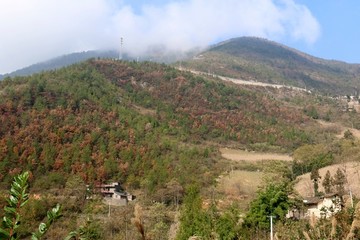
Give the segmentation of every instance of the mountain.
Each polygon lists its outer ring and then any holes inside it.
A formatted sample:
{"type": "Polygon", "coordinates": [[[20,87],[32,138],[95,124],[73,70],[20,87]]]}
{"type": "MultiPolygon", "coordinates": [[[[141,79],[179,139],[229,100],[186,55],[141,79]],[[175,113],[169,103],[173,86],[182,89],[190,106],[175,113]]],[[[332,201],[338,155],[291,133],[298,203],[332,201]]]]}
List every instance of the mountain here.
{"type": "MultiPolygon", "coordinates": [[[[58,69],[64,67],[87,60],[92,58],[119,59],[119,52],[116,50],[100,51],[102,50],[95,50],[91,51],[78,52],[69,54],[61,56],[42,62],[34,64],[7,74],[0,74],[0,81],[6,77],[25,76],[44,71],[58,69]]],[[[168,51],[165,47],[160,45],[150,47],[145,53],[138,56],[133,56],[126,53],[122,54],[122,60],[133,61],[150,61],[162,63],[171,63],[191,57],[198,53],[200,49],[193,49],[187,52],[173,51],[168,51]]]]}
{"type": "MultiPolygon", "coordinates": [[[[238,228],[239,211],[231,209],[222,209],[220,214],[212,215],[218,211],[210,204],[215,198],[228,198],[227,194],[215,194],[214,187],[221,174],[228,180],[237,170],[260,171],[269,171],[272,177],[288,181],[294,176],[290,171],[293,162],[282,163],[278,161],[245,162],[241,160],[230,162],[220,157],[219,147],[230,147],[253,150],[291,152],[301,146],[316,143],[320,137],[325,142],[331,141],[334,129],[318,129],[316,122],[308,117],[317,118],[327,114],[330,120],[333,115],[346,112],[324,109],[336,100],[306,92],[287,89],[268,89],[261,87],[239,85],[208,76],[195,75],[188,71],[181,71],[169,65],[150,62],[124,61],[95,58],[63,68],[38,73],[23,77],[6,78],[0,82],[0,190],[7,189],[13,177],[25,170],[30,171],[30,200],[23,212],[21,224],[30,223],[18,230],[21,239],[29,238],[33,229],[46,218],[46,210],[58,203],[62,206],[63,218],[46,233],[47,239],[63,239],[67,232],[79,229],[93,239],[141,239],[139,227],[142,223],[150,239],[159,239],[169,235],[172,224],[179,225],[178,214],[183,225],[185,219],[202,224],[209,223],[214,226],[219,226],[225,222],[224,232],[229,232],[229,227],[238,228]],[[103,204],[101,197],[84,197],[92,185],[119,181],[125,190],[136,196],[136,203],[132,202],[127,206],[120,207],[103,204]],[[212,211],[204,215],[194,210],[205,207],[212,211]],[[203,216],[204,221],[192,221],[194,216],[203,216]],[[234,213],[224,222],[226,211],[234,213]],[[318,105],[320,101],[321,111],[317,112],[318,105]],[[204,196],[204,200],[200,199],[200,193],[204,196]]],[[[348,151],[356,157],[352,149],[357,143],[344,142],[344,144],[330,144],[334,149],[325,156],[348,151]]],[[[234,185],[240,197],[249,198],[241,187],[234,185]]],[[[346,117],[346,123],[359,118],[353,112],[346,117]]],[[[0,209],[6,204],[4,192],[0,198],[0,209]]],[[[236,233],[243,233],[248,230],[242,228],[236,233]]],[[[190,233],[181,239],[189,239],[190,233]]],[[[211,235],[214,230],[205,230],[211,235]]],[[[308,158],[314,161],[319,158],[308,158]]]]}
{"type": "Polygon", "coordinates": [[[165,158],[168,152],[164,148],[168,137],[191,142],[201,142],[206,139],[217,142],[233,140],[243,144],[258,143],[265,143],[291,149],[310,141],[311,137],[300,128],[300,123],[306,122],[308,118],[298,109],[287,107],[280,102],[254,90],[244,88],[234,84],[219,82],[199,77],[187,72],[182,72],[163,64],[127,62],[112,60],[93,60],[57,70],[45,72],[28,77],[8,78],[0,82],[0,149],[9,149],[0,153],[0,178],[10,177],[8,173],[20,168],[28,168],[35,173],[42,175],[50,171],[59,171],[67,173],[77,172],[89,181],[102,181],[119,177],[130,184],[128,177],[131,172],[136,176],[150,177],[153,167],[152,160],[165,158]],[[138,156],[149,160],[140,168],[149,167],[146,171],[140,169],[138,156]],[[126,172],[120,173],[119,164],[128,166],[126,172]]]}
{"type": "Polygon", "coordinates": [[[319,91],[324,93],[339,94],[352,94],[360,88],[360,83],[357,78],[360,74],[360,65],[356,64],[348,64],[343,62],[326,60],[314,57],[283,45],[265,39],[250,37],[241,37],[232,39],[213,46],[188,61],[182,62],[182,66],[200,71],[214,73],[219,75],[247,80],[288,85],[319,91]]]}
{"type": "MultiPolygon", "coordinates": [[[[164,63],[173,63],[179,61],[175,65],[181,64],[184,67],[195,70],[250,81],[256,81],[268,83],[289,85],[329,94],[353,95],[357,94],[360,88],[360,83],[357,78],[360,74],[360,64],[349,64],[344,62],[322,59],[309,55],[275,42],[260,38],[250,37],[241,37],[228,40],[212,46],[205,51],[201,52],[197,49],[184,53],[167,51],[162,45],[150,47],[147,52],[138,57],[134,57],[124,54],[123,59],[128,60],[152,61],[164,63]]],[[[0,79],[10,76],[23,76],[48,70],[56,69],[92,58],[118,58],[118,51],[86,51],[88,52],[75,53],[62,56],[15,71],[9,74],[0,75],[0,79]]]]}
{"type": "Polygon", "coordinates": [[[91,58],[118,58],[120,54],[116,51],[87,51],[81,52],[73,53],[61,56],[42,62],[34,64],[7,74],[0,75],[0,80],[6,77],[25,76],[44,71],[58,69],[76,63],[84,61],[91,58]]]}

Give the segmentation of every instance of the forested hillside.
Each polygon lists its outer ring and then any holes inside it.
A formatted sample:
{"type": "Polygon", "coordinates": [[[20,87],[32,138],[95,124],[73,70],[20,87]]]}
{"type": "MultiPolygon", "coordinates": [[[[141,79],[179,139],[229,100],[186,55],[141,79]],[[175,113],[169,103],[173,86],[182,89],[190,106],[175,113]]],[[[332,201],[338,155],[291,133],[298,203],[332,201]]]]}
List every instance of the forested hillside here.
{"type": "Polygon", "coordinates": [[[112,59],[118,58],[119,55],[117,51],[87,51],[83,52],[73,53],[61,56],[42,62],[31,65],[3,75],[0,74],[0,80],[6,77],[25,76],[30,75],[35,73],[39,73],[43,71],[47,71],[57,69],[64,67],[87,60],[91,58],[114,58],[112,59]]]}
{"type": "Polygon", "coordinates": [[[356,64],[348,64],[343,62],[326,60],[314,57],[274,42],[259,38],[249,37],[242,37],[229,40],[218,44],[201,53],[189,61],[182,62],[183,66],[205,72],[214,73],[219,75],[248,80],[289,85],[332,94],[354,94],[360,86],[357,77],[360,72],[360,66],[356,64]]]}
{"type": "MultiPolygon", "coordinates": [[[[150,178],[152,170],[157,172],[156,167],[173,162],[166,155],[166,148],[179,148],[178,144],[172,146],[172,142],[198,142],[204,139],[220,141],[227,140],[234,140],[245,144],[253,142],[265,142],[287,148],[293,148],[302,143],[311,141],[310,136],[295,126],[306,120],[302,113],[285,107],[275,100],[265,95],[220,82],[211,81],[186,73],[182,73],[169,66],[147,63],[127,63],[104,60],[92,61],[56,71],[47,72],[26,78],[7,79],[1,82],[1,152],[1,179],[8,178],[26,168],[34,172],[34,176],[52,171],[81,174],[86,181],[102,181],[114,178],[126,179],[130,176],[136,182],[140,181],[137,176],[147,174],[150,178]]],[[[168,172],[164,172],[163,177],[170,176],[175,169],[166,167],[168,172]]],[[[200,156],[202,151],[193,151],[200,156]]],[[[166,181],[157,179],[154,183],[166,181]]]]}
{"type": "MultiPolygon", "coordinates": [[[[335,99],[291,90],[244,86],[223,81],[215,77],[204,77],[163,64],[148,62],[139,63],[105,59],[94,59],[65,68],[44,72],[27,77],[5,78],[0,84],[0,173],[2,196],[0,203],[5,206],[5,192],[13,177],[26,170],[30,173],[29,181],[31,197],[23,212],[24,222],[30,222],[19,229],[20,238],[29,237],[31,231],[46,215],[46,210],[58,203],[62,205],[63,217],[47,233],[48,239],[61,239],[71,230],[82,229],[89,239],[138,239],[142,236],[151,239],[183,239],[197,234],[209,239],[217,236],[221,239],[250,239],[255,236],[267,236],[268,222],[267,216],[276,208],[276,216],[283,221],[287,209],[298,203],[298,198],[288,198],[295,194],[292,187],[296,176],[343,160],[358,144],[348,132],[347,139],[336,140],[337,129],[323,128],[313,119],[334,120],[351,123],[355,127],[359,126],[355,111],[339,113],[335,99]],[[126,190],[135,194],[137,198],[136,203],[110,210],[98,197],[85,200],[86,186],[119,181],[126,190]],[[284,153],[295,153],[295,162],[289,161],[263,160],[230,162],[221,158],[219,148],[228,146],[248,150],[271,150],[284,153]],[[246,176],[256,176],[256,182],[261,183],[260,176],[265,177],[265,182],[257,193],[256,186],[249,187],[250,196],[238,185],[228,191],[236,192],[236,201],[229,203],[231,193],[224,194],[217,183],[223,174],[231,182],[237,176],[247,183],[243,176],[246,171],[246,176]],[[270,197],[274,200],[269,208],[265,203],[270,197]]],[[[279,222],[277,226],[279,232],[289,222],[279,222]]]]}

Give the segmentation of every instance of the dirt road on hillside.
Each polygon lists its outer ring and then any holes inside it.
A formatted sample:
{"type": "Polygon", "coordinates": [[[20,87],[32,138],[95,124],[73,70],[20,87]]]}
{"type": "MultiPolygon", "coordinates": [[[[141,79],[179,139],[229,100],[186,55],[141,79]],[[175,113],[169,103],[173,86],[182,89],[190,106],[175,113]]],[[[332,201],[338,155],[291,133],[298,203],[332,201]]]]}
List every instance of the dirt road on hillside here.
{"type": "Polygon", "coordinates": [[[236,84],[245,85],[255,86],[268,87],[277,88],[275,89],[285,88],[300,91],[310,92],[309,90],[302,88],[284,85],[279,84],[263,83],[265,82],[250,81],[239,79],[227,77],[222,76],[214,74],[209,74],[204,72],[192,70],[191,69],[179,68],[178,67],[179,70],[184,71],[188,71],[194,74],[198,75],[207,76],[216,77],[222,80],[226,81],[230,81],[236,84]]]}

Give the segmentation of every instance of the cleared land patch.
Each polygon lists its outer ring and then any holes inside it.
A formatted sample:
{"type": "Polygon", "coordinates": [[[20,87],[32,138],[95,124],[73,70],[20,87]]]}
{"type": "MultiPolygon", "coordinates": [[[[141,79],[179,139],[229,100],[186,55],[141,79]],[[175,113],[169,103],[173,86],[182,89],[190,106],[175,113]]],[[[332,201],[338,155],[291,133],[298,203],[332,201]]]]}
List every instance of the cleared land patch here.
{"type": "Polygon", "coordinates": [[[264,172],[255,172],[240,170],[235,170],[226,175],[218,178],[217,192],[221,195],[226,197],[218,202],[225,206],[230,205],[234,201],[238,202],[241,208],[245,210],[248,206],[250,202],[256,195],[256,191],[261,184],[264,176],[264,172]]]}
{"type": "Polygon", "coordinates": [[[272,160],[291,161],[294,159],[290,156],[285,154],[269,153],[247,152],[249,151],[240,150],[225,148],[221,148],[220,150],[222,157],[228,159],[228,160],[239,161],[257,161],[272,160]]]}
{"type": "MultiPolygon", "coordinates": [[[[331,176],[334,176],[339,167],[345,174],[347,179],[347,182],[344,187],[346,192],[348,193],[350,189],[355,196],[360,197],[360,162],[348,162],[343,164],[337,164],[329,166],[319,169],[319,173],[321,177],[319,185],[319,191],[324,191],[322,184],[325,174],[329,169],[331,176]]],[[[306,197],[312,197],[314,193],[313,183],[310,178],[310,173],[305,173],[307,174],[302,175],[297,178],[298,180],[297,184],[295,185],[295,189],[301,196],[306,197]]]]}
{"type": "Polygon", "coordinates": [[[217,185],[216,190],[220,197],[219,204],[225,206],[230,206],[234,201],[238,203],[240,208],[244,210],[248,209],[250,201],[254,198],[259,187],[264,184],[264,180],[265,176],[274,175],[266,171],[261,171],[272,161],[284,161],[288,162],[293,160],[291,156],[285,154],[252,152],[241,150],[226,148],[220,148],[220,150],[222,157],[230,161],[231,169],[225,174],[220,176],[217,180],[217,185]],[[249,171],[243,169],[253,169],[249,171]]]}

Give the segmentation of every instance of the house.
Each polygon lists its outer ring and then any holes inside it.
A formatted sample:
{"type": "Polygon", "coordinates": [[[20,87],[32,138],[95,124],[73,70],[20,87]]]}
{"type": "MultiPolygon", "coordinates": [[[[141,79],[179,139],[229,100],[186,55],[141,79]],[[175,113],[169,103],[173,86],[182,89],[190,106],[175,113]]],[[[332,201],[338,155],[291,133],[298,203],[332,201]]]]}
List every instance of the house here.
{"type": "Polygon", "coordinates": [[[336,193],[332,193],[319,197],[308,197],[303,199],[303,209],[296,208],[290,209],[287,214],[285,218],[300,219],[309,218],[313,216],[317,218],[326,218],[341,210],[342,202],[342,198],[336,193]]]}
{"type": "Polygon", "coordinates": [[[101,194],[104,198],[104,200],[108,205],[121,206],[127,205],[128,202],[131,201],[135,200],[135,196],[125,191],[118,182],[112,182],[114,183],[96,185],[94,189],[94,193],[96,193],[101,194]]]}
{"type": "Polygon", "coordinates": [[[330,193],[332,194],[327,194],[321,197],[312,197],[303,199],[303,201],[305,208],[304,214],[305,218],[309,217],[314,216],[318,218],[324,217],[328,217],[341,210],[342,202],[342,200],[340,196],[336,193],[330,193]]]}

